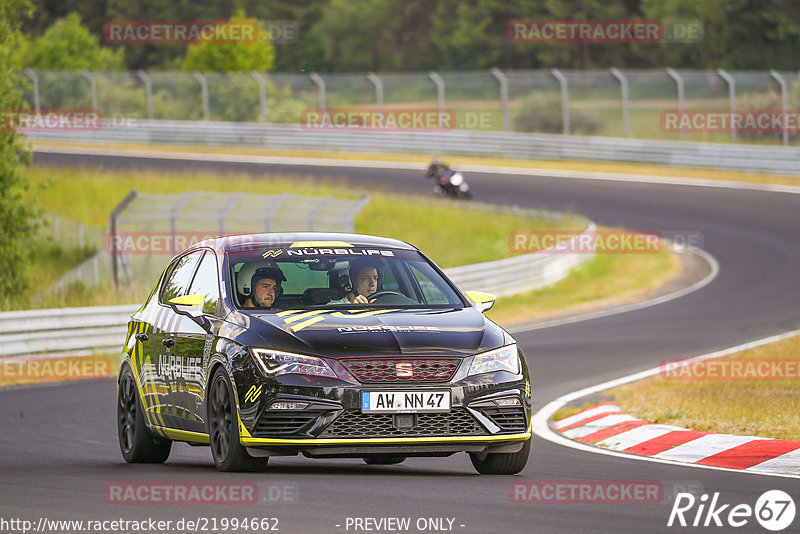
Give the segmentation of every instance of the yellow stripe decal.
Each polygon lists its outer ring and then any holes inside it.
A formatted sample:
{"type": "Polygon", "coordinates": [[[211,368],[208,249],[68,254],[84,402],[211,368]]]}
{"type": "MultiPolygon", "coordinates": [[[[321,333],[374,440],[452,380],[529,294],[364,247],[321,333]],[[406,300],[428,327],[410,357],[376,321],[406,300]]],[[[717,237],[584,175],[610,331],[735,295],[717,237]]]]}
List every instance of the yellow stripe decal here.
{"type": "Polygon", "coordinates": [[[301,330],[311,325],[324,320],[324,317],[313,317],[307,320],[297,324],[290,327],[292,331],[296,332],[301,330]]]}
{"type": "Polygon", "coordinates": [[[210,441],[208,434],[172,429],[164,427],[156,429],[164,433],[169,438],[178,440],[205,443],[209,443],[210,441]]]}
{"type": "Polygon", "coordinates": [[[277,316],[282,317],[296,313],[298,313],[302,311],[303,310],[286,310],[288,311],[283,311],[276,314],[277,316]]]}
{"type": "Polygon", "coordinates": [[[326,312],[323,310],[318,310],[316,311],[311,311],[299,314],[284,320],[286,323],[290,323],[316,315],[326,312]]]}

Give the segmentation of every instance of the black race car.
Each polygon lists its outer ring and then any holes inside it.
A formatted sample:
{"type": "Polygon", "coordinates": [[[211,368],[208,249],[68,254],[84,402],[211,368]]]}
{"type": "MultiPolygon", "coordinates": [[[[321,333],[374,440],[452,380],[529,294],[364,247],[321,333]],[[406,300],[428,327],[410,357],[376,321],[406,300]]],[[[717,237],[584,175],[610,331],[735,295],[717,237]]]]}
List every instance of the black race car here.
{"type": "Polygon", "coordinates": [[[309,457],[360,457],[370,464],[396,464],[411,456],[445,456],[467,451],[478,473],[513,474],[523,470],[530,451],[530,383],[526,363],[512,336],[482,315],[494,302],[494,296],[476,292],[462,293],[431,260],[413,246],[401,241],[362,235],[303,233],[238,236],[202,241],[173,258],[145,303],[131,318],[118,374],[118,434],[122,454],[127,462],[165,462],[173,441],[210,445],[215,465],[222,471],[258,469],[272,456],[304,454],[309,457]]]}

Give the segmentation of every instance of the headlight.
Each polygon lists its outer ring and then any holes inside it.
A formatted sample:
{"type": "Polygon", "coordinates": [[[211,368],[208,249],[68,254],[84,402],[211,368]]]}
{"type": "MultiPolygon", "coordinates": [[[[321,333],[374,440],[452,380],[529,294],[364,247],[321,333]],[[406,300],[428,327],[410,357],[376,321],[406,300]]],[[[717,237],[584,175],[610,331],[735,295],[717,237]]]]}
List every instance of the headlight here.
{"type": "Polygon", "coordinates": [[[518,375],[520,367],[516,343],[501,348],[483,353],[475,356],[469,370],[469,375],[473,375],[490,372],[501,371],[507,371],[518,375]]]}
{"type": "Polygon", "coordinates": [[[275,376],[285,374],[299,374],[334,378],[338,378],[337,376],[324,360],[320,358],[284,352],[265,349],[251,349],[255,356],[256,361],[267,376],[275,376]]]}
{"type": "Polygon", "coordinates": [[[463,176],[459,173],[455,173],[450,177],[450,181],[452,185],[457,187],[458,186],[463,182],[463,176]]]}

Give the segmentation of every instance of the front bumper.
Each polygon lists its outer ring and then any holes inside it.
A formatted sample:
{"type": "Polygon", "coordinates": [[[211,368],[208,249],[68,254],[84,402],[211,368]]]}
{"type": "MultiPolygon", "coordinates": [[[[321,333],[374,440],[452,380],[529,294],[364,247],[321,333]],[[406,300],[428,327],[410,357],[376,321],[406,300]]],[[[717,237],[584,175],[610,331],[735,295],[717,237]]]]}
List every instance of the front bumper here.
{"type": "Polygon", "coordinates": [[[240,410],[240,442],[254,454],[261,448],[266,455],[303,453],[309,456],[356,456],[364,454],[395,454],[427,456],[446,455],[461,451],[480,452],[491,449],[495,452],[510,452],[531,437],[529,383],[526,377],[498,371],[489,376],[468,377],[455,383],[414,385],[383,384],[379,385],[357,384],[335,387],[300,386],[296,384],[272,384],[257,406],[248,406],[240,410]],[[411,389],[415,391],[448,389],[451,393],[451,409],[447,412],[404,414],[362,413],[360,403],[361,391],[411,389]],[[304,410],[284,411],[269,409],[276,399],[308,403],[304,410]],[[502,408],[495,405],[492,400],[502,397],[520,398],[520,406],[502,408]]]}

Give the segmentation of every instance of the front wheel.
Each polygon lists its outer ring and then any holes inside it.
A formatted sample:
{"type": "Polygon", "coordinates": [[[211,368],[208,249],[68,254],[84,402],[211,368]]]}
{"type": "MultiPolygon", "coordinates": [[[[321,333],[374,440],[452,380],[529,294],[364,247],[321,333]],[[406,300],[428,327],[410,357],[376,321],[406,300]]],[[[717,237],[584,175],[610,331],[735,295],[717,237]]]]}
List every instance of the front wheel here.
{"type": "Polygon", "coordinates": [[[207,393],[208,429],[212,454],[216,466],[219,471],[252,471],[265,467],[269,457],[257,458],[250,456],[240,442],[237,411],[232,388],[225,372],[220,366],[214,374],[207,393]]]}
{"type": "Polygon", "coordinates": [[[117,394],[117,410],[118,436],[121,452],[127,463],[162,463],[166,461],[171,451],[171,441],[157,438],[150,434],[146,427],[145,417],[139,397],[134,376],[130,368],[126,365],[120,377],[117,394]]]}
{"type": "Polygon", "coordinates": [[[529,438],[524,444],[521,450],[515,453],[469,453],[471,461],[475,469],[481,474],[487,474],[510,475],[518,473],[523,470],[526,464],[530,453],[531,439],[529,438]]]}

